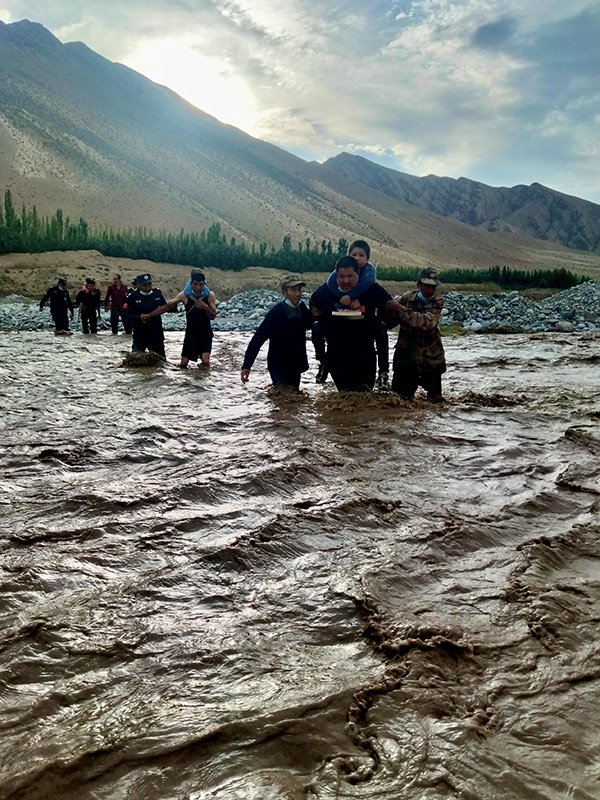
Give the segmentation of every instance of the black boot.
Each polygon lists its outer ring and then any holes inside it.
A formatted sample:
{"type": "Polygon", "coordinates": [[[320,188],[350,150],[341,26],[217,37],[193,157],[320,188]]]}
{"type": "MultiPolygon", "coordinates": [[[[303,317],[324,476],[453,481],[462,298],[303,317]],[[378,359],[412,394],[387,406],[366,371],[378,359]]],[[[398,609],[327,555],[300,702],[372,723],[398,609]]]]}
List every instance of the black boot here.
{"type": "Polygon", "coordinates": [[[329,372],[328,368],[324,363],[320,363],[317,373],[315,381],[318,384],[323,384],[326,382],[329,372]]]}

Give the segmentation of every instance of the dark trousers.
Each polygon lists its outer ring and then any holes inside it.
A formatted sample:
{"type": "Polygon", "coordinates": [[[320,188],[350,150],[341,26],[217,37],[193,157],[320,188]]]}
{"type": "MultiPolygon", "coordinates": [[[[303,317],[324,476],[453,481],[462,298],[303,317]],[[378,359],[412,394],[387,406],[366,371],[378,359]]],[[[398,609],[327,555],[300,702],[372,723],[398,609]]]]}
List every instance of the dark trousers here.
{"type": "Polygon", "coordinates": [[[97,311],[90,311],[82,307],[81,314],[81,321],[82,325],[83,333],[90,333],[97,334],[97,311]]]}
{"type": "Polygon", "coordinates": [[[69,330],[69,326],[68,313],[66,307],[65,309],[57,310],[52,311],[51,314],[56,330],[69,330]]]}
{"type": "Polygon", "coordinates": [[[376,372],[376,356],[374,348],[371,344],[370,350],[363,350],[359,352],[348,352],[344,350],[330,352],[329,364],[331,376],[338,391],[372,391],[375,382],[376,372]]]}
{"type": "Polygon", "coordinates": [[[129,321],[125,315],[123,315],[121,311],[111,310],[110,315],[111,330],[113,334],[117,334],[119,326],[119,318],[122,318],[123,326],[125,333],[131,333],[132,327],[129,321]]]}
{"type": "Polygon", "coordinates": [[[299,390],[301,377],[301,373],[285,374],[273,370],[269,370],[272,381],[275,386],[289,386],[299,390]]]}
{"type": "Polygon", "coordinates": [[[323,332],[323,327],[321,322],[318,320],[313,323],[311,331],[311,336],[316,358],[319,362],[324,364],[326,361],[326,341],[323,332]]]}
{"type": "MultiPolygon", "coordinates": [[[[382,323],[378,323],[375,339],[375,345],[379,372],[389,373],[389,352],[388,333],[387,329],[382,323]]],[[[311,336],[317,360],[323,364],[327,363],[326,341],[323,333],[321,321],[317,320],[313,325],[311,331],[311,336]]]]}
{"type": "Polygon", "coordinates": [[[350,371],[339,370],[335,368],[331,370],[331,376],[338,391],[348,391],[359,392],[372,391],[375,383],[375,370],[369,371],[358,369],[356,368],[350,371]]]}
{"type": "Polygon", "coordinates": [[[388,333],[387,329],[383,323],[379,322],[378,325],[375,340],[375,346],[377,355],[378,367],[379,372],[389,373],[389,350],[388,333]]]}
{"type": "Polygon", "coordinates": [[[418,368],[414,365],[404,366],[399,365],[394,368],[392,383],[392,390],[406,399],[411,399],[419,386],[426,390],[429,399],[434,399],[442,396],[442,373],[438,372],[426,373],[419,374],[418,368]]]}
{"type": "Polygon", "coordinates": [[[146,350],[153,352],[166,359],[166,357],[162,327],[159,331],[152,331],[148,332],[143,323],[141,323],[133,328],[133,333],[132,352],[145,352],[146,350]]]}

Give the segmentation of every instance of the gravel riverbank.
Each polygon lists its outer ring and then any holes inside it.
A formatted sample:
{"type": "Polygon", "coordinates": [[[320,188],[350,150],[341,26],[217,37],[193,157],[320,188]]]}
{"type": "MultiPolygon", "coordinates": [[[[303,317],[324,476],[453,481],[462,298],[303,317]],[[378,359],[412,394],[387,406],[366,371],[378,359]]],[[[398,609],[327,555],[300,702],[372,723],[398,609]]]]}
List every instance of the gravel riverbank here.
{"type": "MultiPolygon", "coordinates": [[[[445,306],[442,318],[442,328],[457,323],[470,333],[508,333],[556,331],[567,332],[600,332],[600,281],[590,281],[534,303],[515,292],[486,295],[464,294],[450,292],[445,294],[445,306]]],[[[255,289],[235,295],[229,300],[218,303],[218,315],[213,325],[214,331],[252,331],[256,329],[271,306],[279,300],[281,295],[269,289],[255,289]]],[[[0,300],[0,330],[32,330],[53,328],[52,322],[48,309],[40,312],[37,304],[24,302],[23,298],[12,296],[0,300]]],[[[181,330],[185,328],[185,314],[181,311],[163,315],[164,330],[181,330]]],[[[100,330],[109,330],[109,315],[102,313],[100,330]]],[[[306,293],[304,300],[309,301],[306,293]]]]}
{"type": "Polygon", "coordinates": [[[600,281],[590,281],[534,303],[515,292],[488,295],[464,295],[453,292],[446,294],[442,322],[443,327],[457,322],[470,332],[509,333],[554,331],[569,332],[600,331],[600,281]]]}

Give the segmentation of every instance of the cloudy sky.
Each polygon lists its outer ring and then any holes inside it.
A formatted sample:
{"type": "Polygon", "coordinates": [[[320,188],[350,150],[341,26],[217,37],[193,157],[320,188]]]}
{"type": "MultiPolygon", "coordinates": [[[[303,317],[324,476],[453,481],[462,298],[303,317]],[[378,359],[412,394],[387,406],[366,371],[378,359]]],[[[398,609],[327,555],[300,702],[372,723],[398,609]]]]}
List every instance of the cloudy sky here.
{"type": "Polygon", "coordinates": [[[320,161],[345,150],[411,174],[463,176],[493,185],[541,184],[600,203],[600,1],[583,0],[333,0],[45,0],[0,0],[0,20],[11,23],[24,18],[41,23],[62,41],[81,41],[112,61],[118,61],[171,88],[203,110],[258,137],[281,146],[305,158],[320,161]]]}

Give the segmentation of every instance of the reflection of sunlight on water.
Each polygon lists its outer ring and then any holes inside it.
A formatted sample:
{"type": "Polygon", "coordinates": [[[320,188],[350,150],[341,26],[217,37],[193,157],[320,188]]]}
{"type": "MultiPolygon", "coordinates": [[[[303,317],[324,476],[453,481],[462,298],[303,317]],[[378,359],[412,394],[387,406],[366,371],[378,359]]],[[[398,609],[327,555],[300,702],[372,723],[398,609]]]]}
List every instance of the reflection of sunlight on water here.
{"type": "Polygon", "coordinates": [[[444,381],[447,403],[432,406],[421,394],[410,404],[391,394],[343,396],[315,384],[314,360],[298,394],[270,389],[262,355],[245,387],[238,374],[248,334],[218,334],[210,371],[176,369],[182,334],[167,333],[168,365],[140,368],[119,367],[129,342],[113,336],[60,339],[40,333],[0,334],[3,408],[0,494],[3,561],[2,667],[6,677],[0,780],[4,796],[125,798],[129,787],[148,800],[188,796],[251,799],[316,796],[382,798],[415,798],[444,787],[483,799],[567,796],[595,797],[595,778],[585,766],[598,758],[595,620],[599,560],[598,497],[600,426],[594,339],[572,336],[461,337],[444,341],[450,367],[444,381]]]}

